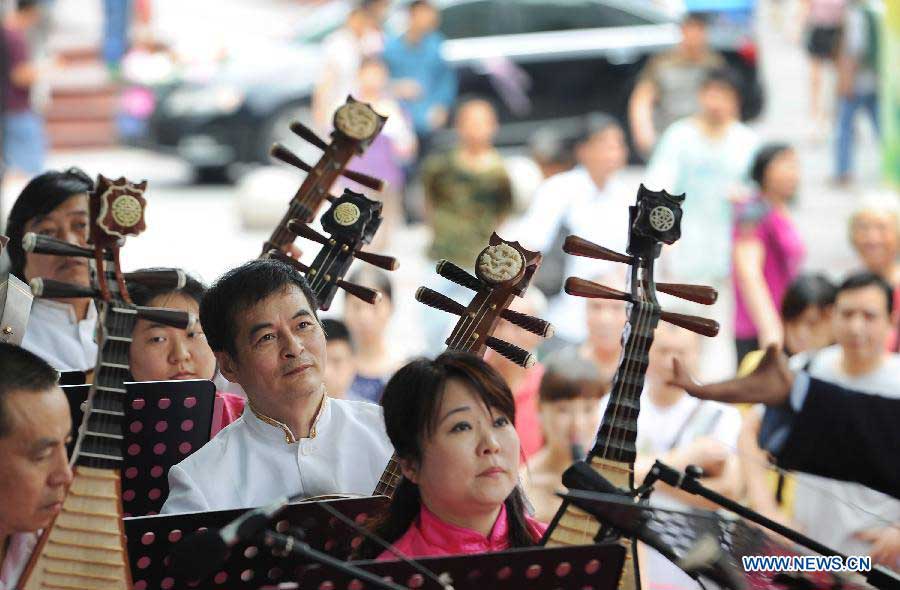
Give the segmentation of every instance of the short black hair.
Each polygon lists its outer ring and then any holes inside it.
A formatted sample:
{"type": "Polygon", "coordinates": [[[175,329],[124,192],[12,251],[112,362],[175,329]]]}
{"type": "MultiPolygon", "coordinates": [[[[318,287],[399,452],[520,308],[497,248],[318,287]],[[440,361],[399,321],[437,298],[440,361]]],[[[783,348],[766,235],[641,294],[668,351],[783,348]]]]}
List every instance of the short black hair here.
{"type": "Polygon", "coordinates": [[[5,437],[12,428],[5,410],[5,398],[12,393],[17,391],[36,392],[44,392],[57,385],[59,378],[59,373],[50,365],[32,352],[11,344],[0,342],[0,391],[0,438],[5,437]]]}
{"type": "MultiPolygon", "coordinates": [[[[149,306],[153,300],[161,296],[178,293],[186,296],[194,300],[199,306],[207,290],[207,286],[191,275],[185,272],[186,281],[184,287],[180,289],[173,288],[151,287],[140,284],[129,284],[128,287],[129,294],[134,304],[140,306],[149,306]]],[[[135,272],[156,271],[178,271],[182,269],[166,267],[154,267],[141,269],[135,272]]]]}
{"type": "Polygon", "coordinates": [[[836,286],[823,274],[818,273],[814,274],[801,274],[790,283],[781,301],[781,317],[784,322],[789,322],[797,319],[810,307],[824,308],[833,304],[836,296],[836,286]]]}
{"type": "Polygon", "coordinates": [[[861,271],[850,275],[838,286],[835,295],[835,300],[842,293],[846,291],[859,289],[872,286],[879,288],[884,292],[886,299],[887,312],[890,317],[893,311],[893,290],[890,284],[884,278],[877,274],[869,271],[861,271]]]}
{"type": "Polygon", "coordinates": [[[694,11],[689,11],[682,17],[681,22],[682,25],[689,24],[697,24],[705,27],[708,26],[712,16],[708,12],[694,11]]]}
{"type": "Polygon", "coordinates": [[[744,85],[743,80],[739,72],[732,68],[725,66],[712,69],[706,74],[701,85],[701,91],[711,85],[727,86],[734,92],[739,102],[741,102],[742,94],[742,90],[744,85]]]}
{"type": "Polygon", "coordinates": [[[378,291],[391,302],[393,301],[393,291],[391,279],[387,272],[372,267],[360,267],[348,276],[348,282],[359,284],[378,291]]]}
{"type": "Polygon", "coordinates": [[[750,175],[753,181],[762,189],[766,171],[770,163],[777,157],[784,152],[792,150],[792,146],[783,142],[773,142],[763,145],[756,153],[751,168],[750,175]]]}
{"type": "Polygon", "coordinates": [[[343,321],[333,318],[326,318],[321,321],[325,336],[327,342],[345,341],[350,347],[352,351],[354,348],[354,343],[351,335],[346,325],[343,321]]]}
{"type": "Polygon", "coordinates": [[[33,178],[24,188],[15,202],[10,212],[7,227],[7,235],[10,239],[8,246],[12,274],[25,281],[24,273],[26,254],[22,247],[22,241],[25,231],[25,227],[31,220],[48,214],[74,195],[91,192],[95,186],[93,182],[82,169],[73,167],[63,171],[47,171],[33,178]]]}
{"type": "Polygon", "coordinates": [[[419,8],[428,8],[434,10],[436,9],[432,3],[427,0],[413,0],[407,5],[407,10],[410,12],[419,8]]]}
{"type": "Polygon", "coordinates": [[[586,114],[580,118],[578,130],[574,138],[574,146],[588,142],[594,136],[611,128],[623,129],[622,124],[613,116],[607,113],[597,111],[586,114]]]}
{"type": "Polygon", "coordinates": [[[315,294],[301,273],[284,262],[272,259],[255,259],[225,273],[204,295],[200,307],[200,318],[202,327],[211,349],[216,352],[228,352],[233,358],[237,355],[235,326],[239,315],[260,301],[275,293],[296,285],[307,299],[314,316],[318,322],[317,310],[318,304],[315,294]]]}

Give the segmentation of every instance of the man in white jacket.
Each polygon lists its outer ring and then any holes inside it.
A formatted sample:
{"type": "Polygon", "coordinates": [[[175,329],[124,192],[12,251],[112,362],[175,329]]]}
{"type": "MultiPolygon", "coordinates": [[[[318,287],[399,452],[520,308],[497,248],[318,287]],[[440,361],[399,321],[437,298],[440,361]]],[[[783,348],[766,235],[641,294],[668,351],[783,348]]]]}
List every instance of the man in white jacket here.
{"type": "Polygon", "coordinates": [[[202,326],[224,377],[241,385],[249,400],[242,416],[169,472],[170,493],[162,513],[217,510],[264,505],[283,495],[364,494],[372,493],[393,451],[384,429],[381,407],[369,403],[328,398],[323,379],[326,360],[324,331],[316,313],[315,297],[303,276],[284,263],[272,260],[254,260],[226,273],[205,295],[200,312],[202,326]]]}

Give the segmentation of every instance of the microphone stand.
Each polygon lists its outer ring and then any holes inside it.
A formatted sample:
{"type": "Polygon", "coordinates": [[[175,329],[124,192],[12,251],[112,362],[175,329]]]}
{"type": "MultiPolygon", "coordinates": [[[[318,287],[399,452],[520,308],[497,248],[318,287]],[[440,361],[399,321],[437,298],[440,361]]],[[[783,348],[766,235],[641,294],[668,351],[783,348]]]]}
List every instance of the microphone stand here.
{"type": "MultiPolygon", "coordinates": [[[[657,460],[644,480],[642,489],[659,480],[673,487],[704,498],[772,531],[796,543],[822,555],[839,557],[846,561],[846,556],[798,532],[768,518],[702,485],[698,480],[703,474],[702,468],[690,464],[683,473],[657,460]]],[[[868,583],[884,590],[900,590],[900,577],[879,566],[874,566],[869,572],[858,572],[865,577],[868,583]]]]}
{"type": "Polygon", "coordinates": [[[265,544],[278,550],[286,555],[295,555],[321,564],[352,576],[362,581],[368,582],[378,588],[389,590],[407,590],[406,587],[385,580],[378,576],[367,571],[314,549],[304,542],[291,535],[279,533],[272,530],[266,530],[264,534],[265,544]]]}

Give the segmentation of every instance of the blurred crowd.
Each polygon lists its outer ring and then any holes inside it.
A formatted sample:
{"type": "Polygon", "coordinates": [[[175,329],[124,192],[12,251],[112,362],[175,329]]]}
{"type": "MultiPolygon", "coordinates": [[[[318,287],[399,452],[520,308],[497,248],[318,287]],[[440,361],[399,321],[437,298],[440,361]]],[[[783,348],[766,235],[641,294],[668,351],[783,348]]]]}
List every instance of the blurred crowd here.
{"type": "MultiPolygon", "coordinates": [[[[621,253],[628,247],[628,210],[637,189],[620,178],[629,161],[645,160],[642,178],[647,188],[686,195],[681,240],[665,249],[657,267],[657,281],[713,285],[721,296],[712,313],[723,325],[723,335],[708,343],[683,329],[662,323],[655,333],[639,420],[636,479],[641,479],[657,457],[680,469],[692,463],[703,468],[706,485],[847,554],[867,554],[900,571],[900,501],[851,483],[790,474],[774,468],[759,441],[770,427],[758,409],[697,400],[670,384],[673,357],[696,372],[706,351],[732,347],[738,374],[752,371],[766,346],[775,343],[814,376],[873,394],[900,398],[900,357],[897,352],[900,216],[896,192],[859,197],[850,219],[838,219],[857,257],[855,270],[836,280],[829,268],[811,269],[803,260],[818,245],[803,241],[792,205],[800,188],[802,162],[799,147],[759,133],[741,119],[743,81],[709,45],[706,15],[688,12],[681,21],[681,43],[647,61],[630,96],[626,122],[601,111],[584,115],[574,136],[546,127],[533,135],[524,155],[504,156],[495,144],[499,116],[490,100],[459,95],[454,72],[443,56],[439,9],[427,0],[409,2],[405,29],[397,35],[385,32],[387,0],[362,0],[353,6],[343,26],[322,41],[324,62],[312,99],[313,123],[322,134],[331,131],[331,114],[350,94],[389,118],[380,136],[349,167],[388,180],[380,245],[397,240],[398,228],[423,224],[430,239],[425,256],[470,269],[493,232],[545,255],[527,295],[516,300],[511,309],[550,320],[557,332],[547,343],[502,321],[495,336],[531,351],[538,347],[539,363],[525,370],[489,350],[486,360],[507,380],[516,399],[516,425],[523,448],[522,478],[539,520],[549,521],[560,502],[554,494],[563,469],[592,446],[619,360],[628,307],[621,301],[571,298],[562,291],[565,277],[578,276],[618,289],[628,288],[624,271],[613,263],[562,255],[562,241],[571,233],[621,253]],[[435,140],[442,129],[454,130],[450,146],[435,140]]],[[[802,0],[800,35],[811,64],[809,84],[810,141],[819,141],[833,129],[834,147],[828,182],[844,188],[858,180],[854,160],[857,120],[864,114],[877,134],[882,14],[879,2],[864,0],[802,0]]],[[[395,289],[388,274],[365,267],[347,279],[384,294],[374,306],[348,296],[340,314],[326,319],[328,395],[378,403],[385,381],[404,361],[386,335],[395,318],[395,289]]],[[[38,22],[39,3],[21,0],[4,21],[8,76],[4,88],[4,160],[9,172],[33,176],[43,171],[46,146],[40,118],[28,98],[37,73],[28,34],[38,22]]],[[[453,317],[428,308],[419,322],[427,355],[442,351],[453,317]]],[[[693,587],[693,582],[668,563],[651,555],[647,573],[650,588],[693,587]]],[[[669,507],[711,507],[675,490],[663,490],[654,501],[669,507]]],[[[470,293],[435,276],[431,287],[465,304],[470,293]]],[[[33,232],[53,216],[46,212],[16,222],[33,232]]],[[[660,297],[666,310],[694,313],[694,308],[660,297]]],[[[45,231],[66,238],[70,229],[61,221],[45,231]]],[[[768,102],[791,88],[768,88],[768,102]]],[[[86,313],[64,320],[76,327],[86,313]]],[[[781,10],[782,0],[771,0],[772,10],[781,10]]],[[[37,269],[17,268],[24,278],[37,269]]]]}

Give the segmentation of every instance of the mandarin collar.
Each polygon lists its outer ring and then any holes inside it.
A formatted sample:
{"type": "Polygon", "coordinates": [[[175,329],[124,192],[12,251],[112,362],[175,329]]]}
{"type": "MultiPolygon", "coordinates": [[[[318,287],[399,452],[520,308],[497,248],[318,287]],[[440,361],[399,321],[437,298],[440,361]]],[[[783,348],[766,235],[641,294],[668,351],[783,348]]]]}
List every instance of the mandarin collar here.
{"type": "Polygon", "coordinates": [[[488,537],[480,532],[446,522],[441,519],[422,504],[417,525],[422,537],[429,545],[440,548],[450,554],[461,553],[473,553],[503,550],[508,546],[508,526],[505,503],[503,503],[497,518],[488,537]]]}
{"type": "MultiPolygon", "coordinates": [[[[250,411],[245,410],[242,416],[250,428],[265,438],[274,442],[283,440],[287,445],[299,443],[302,439],[295,436],[288,425],[264,414],[253,407],[252,403],[248,400],[246,406],[250,411]]],[[[328,395],[324,394],[310,431],[309,439],[314,439],[323,427],[327,425],[331,414],[328,395]]]]}

